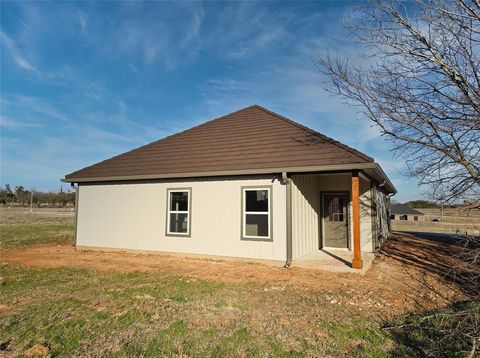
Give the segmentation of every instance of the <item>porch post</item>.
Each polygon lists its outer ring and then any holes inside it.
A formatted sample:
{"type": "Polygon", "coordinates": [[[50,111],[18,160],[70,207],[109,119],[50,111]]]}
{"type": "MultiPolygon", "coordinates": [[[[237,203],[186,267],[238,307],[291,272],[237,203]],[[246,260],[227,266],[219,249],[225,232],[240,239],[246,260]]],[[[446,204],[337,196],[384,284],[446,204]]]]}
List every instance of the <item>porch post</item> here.
{"type": "Polygon", "coordinates": [[[358,170],[354,170],[356,171],[352,171],[352,205],[353,227],[353,253],[352,268],[359,269],[363,269],[363,262],[361,258],[360,243],[360,204],[359,197],[360,193],[359,184],[359,175],[358,170]]]}

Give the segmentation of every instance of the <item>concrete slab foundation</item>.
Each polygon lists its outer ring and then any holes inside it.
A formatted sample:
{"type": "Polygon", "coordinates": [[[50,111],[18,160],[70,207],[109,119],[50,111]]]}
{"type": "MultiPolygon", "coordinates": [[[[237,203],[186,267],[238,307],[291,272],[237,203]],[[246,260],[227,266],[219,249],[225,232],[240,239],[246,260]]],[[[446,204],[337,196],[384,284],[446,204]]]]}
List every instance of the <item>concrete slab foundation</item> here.
{"type": "Polygon", "coordinates": [[[353,269],[351,265],[353,257],[353,252],[349,251],[333,250],[318,250],[293,261],[292,267],[315,269],[333,272],[346,273],[353,273],[364,274],[370,268],[375,257],[374,253],[362,253],[361,255],[363,262],[363,269],[353,269]]]}

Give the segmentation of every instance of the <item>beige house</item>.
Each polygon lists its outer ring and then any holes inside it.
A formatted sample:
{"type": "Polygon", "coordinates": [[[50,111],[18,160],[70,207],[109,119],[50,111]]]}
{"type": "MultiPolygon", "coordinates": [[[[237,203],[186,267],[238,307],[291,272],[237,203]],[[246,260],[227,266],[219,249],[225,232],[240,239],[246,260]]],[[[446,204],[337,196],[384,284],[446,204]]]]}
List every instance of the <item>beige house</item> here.
{"type": "Polygon", "coordinates": [[[377,163],[370,157],[334,140],[259,106],[254,105],[69,174],[62,180],[77,185],[76,243],[80,247],[115,248],[212,255],[285,261],[287,266],[293,261],[317,250],[344,250],[353,252],[352,268],[362,268],[362,252],[374,252],[389,234],[388,211],[389,194],[396,193],[395,188],[377,163]]]}

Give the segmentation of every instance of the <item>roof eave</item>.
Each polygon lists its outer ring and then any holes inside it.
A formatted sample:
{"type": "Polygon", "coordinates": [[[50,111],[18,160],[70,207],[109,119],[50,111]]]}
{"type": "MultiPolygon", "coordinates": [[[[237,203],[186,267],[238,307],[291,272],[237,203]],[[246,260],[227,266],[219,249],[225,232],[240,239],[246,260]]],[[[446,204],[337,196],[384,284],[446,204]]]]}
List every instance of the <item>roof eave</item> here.
{"type": "Polygon", "coordinates": [[[393,193],[397,193],[396,189],[381,168],[377,163],[355,163],[353,164],[341,164],[321,166],[297,167],[272,168],[219,171],[198,172],[178,173],[155,174],[141,175],[118,176],[100,177],[65,177],[61,182],[77,183],[100,182],[107,182],[139,180],[172,179],[176,179],[202,177],[232,176],[247,175],[275,174],[285,172],[305,172],[303,173],[355,170],[364,170],[379,184],[384,183],[388,192],[393,193]]]}
{"type": "Polygon", "coordinates": [[[381,167],[378,163],[374,163],[376,168],[364,170],[372,177],[372,178],[380,184],[381,184],[385,187],[387,192],[394,195],[398,193],[397,189],[396,188],[387,176],[381,167]]]}

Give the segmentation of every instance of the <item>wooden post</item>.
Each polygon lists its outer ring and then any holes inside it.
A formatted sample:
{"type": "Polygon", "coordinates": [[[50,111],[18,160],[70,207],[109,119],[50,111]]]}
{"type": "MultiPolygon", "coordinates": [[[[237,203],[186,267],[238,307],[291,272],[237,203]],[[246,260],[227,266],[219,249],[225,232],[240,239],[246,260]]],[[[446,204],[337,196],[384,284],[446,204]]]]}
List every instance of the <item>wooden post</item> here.
{"type": "Polygon", "coordinates": [[[353,227],[353,250],[354,256],[352,262],[352,268],[357,269],[363,269],[363,262],[361,258],[360,243],[360,204],[359,195],[360,197],[359,178],[358,171],[352,171],[352,205],[353,227]]]}

